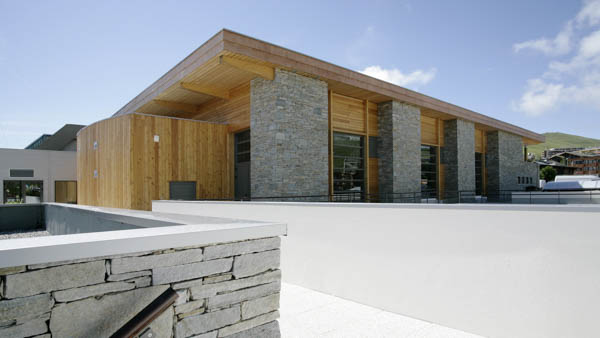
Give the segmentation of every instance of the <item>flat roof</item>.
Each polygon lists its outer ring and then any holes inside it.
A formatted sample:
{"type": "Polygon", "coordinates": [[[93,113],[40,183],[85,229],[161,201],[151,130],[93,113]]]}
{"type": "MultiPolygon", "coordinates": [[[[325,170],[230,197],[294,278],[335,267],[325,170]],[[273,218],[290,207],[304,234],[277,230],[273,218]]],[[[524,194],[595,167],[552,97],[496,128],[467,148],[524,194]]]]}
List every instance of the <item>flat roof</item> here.
{"type": "MultiPolygon", "coordinates": [[[[500,130],[522,136],[528,144],[544,142],[546,138],[540,134],[417,92],[372,77],[331,63],[226,29],[223,29],[189,55],[119,110],[113,116],[121,115],[135,112],[142,107],[151,103],[165,93],[171,91],[185,79],[191,77],[198,78],[198,69],[222,56],[234,58],[238,62],[253,63],[258,67],[275,67],[294,71],[307,76],[315,77],[328,82],[330,89],[338,93],[362,99],[367,99],[376,103],[394,100],[418,106],[431,115],[446,119],[457,118],[471,121],[484,130],[500,130]]],[[[211,70],[204,70],[202,74],[208,74],[211,70]]],[[[247,76],[237,78],[247,80],[247,76]]],[[[185,101],[182,106],[190,103],[185,101]]],[[[206,101],[198,101],[199,104],[206,101]]]]}

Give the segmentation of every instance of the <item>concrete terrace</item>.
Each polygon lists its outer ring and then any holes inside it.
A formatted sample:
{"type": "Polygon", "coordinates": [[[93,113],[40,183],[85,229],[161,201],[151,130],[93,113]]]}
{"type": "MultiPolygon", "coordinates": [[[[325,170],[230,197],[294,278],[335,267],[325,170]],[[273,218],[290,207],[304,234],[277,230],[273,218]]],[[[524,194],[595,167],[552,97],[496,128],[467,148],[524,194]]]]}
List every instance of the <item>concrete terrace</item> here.
{"type": "Polygon", "coordinates": [[[395,338],[399,337],[408,338],[476,338],[480,336],[449,328],[439,325],[389,312],[287,283],[282,283],[280,311],[281,315],[280,326],[282,337],[287,338],[314,338],[318,337],[329,338],[395,338]]]}

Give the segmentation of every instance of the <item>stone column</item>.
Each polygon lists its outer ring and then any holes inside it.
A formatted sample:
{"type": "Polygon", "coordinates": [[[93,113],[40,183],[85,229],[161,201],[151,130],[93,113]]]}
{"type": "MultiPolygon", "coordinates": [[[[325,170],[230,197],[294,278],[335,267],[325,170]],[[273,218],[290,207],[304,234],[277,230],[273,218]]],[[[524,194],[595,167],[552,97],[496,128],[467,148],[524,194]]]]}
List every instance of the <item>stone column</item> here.
{"type": "Polygon", "coordinates": [[[394,200],[398,200],[398,193],[409,193],[420,192],[421,168],[421,139],[420,108],[395,101],[390,101],[378,104],[380,147],[379,152],[380,156],[379,169],[379,189],[382,200],[386,200],[386,194],[396,193],[394,200]]]}
{"type": "Polygon", "coordinates": [[[441,162],[446,165],[445,176],[445,198],[451,200],[458,198],[457,192],[474,192],[472,193],[465,193],[463,197],[473,196],[476,187],[475,178],[475,132],[474,123],[457,119],[445,121],[444,126],[444,139],[445,145],[441,150],[441,162]]]}
{"type": "Polygon", "coordinates": [[[486,164],[487,172],[488,192],[491,196],[501,191],[523,190],[528,184],[523,184],[519,185],[518,177],[531,177],[535,183],[530,185],[536,185],[538,177],[537,166],[533,163],[524,161],[523,154],[523,142],[522,137],[501,131],[493,131],[487,133],[487,157],[486,164]]]}
{"type": "Polygon", "coordinates": [[[251,81],[251,197],[309,195],[328,195],[328,86],[326,82],[283,70],[276,69],[274,81],[256,78],[251,81]]]}

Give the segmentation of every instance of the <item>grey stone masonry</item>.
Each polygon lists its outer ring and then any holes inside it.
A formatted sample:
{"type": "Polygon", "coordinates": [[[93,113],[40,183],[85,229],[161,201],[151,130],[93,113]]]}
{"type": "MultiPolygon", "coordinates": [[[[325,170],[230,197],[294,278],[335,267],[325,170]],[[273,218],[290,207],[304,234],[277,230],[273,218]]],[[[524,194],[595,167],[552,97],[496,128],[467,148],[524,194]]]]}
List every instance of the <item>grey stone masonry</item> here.
{"type": "Polygon", "coordinates": [[[518,177],[530,177],[534,180],[532,185],[536,185],[537,181],[539,177],[537,164],[524,161],[523,150],[524,145],[521,137],[501,131],[493,131],[487,133],[487,152],[486,157],[487,179],[487,186],[488,194],[500,191],[506,191],[523,190],[527,185],[519,183],[518,177]]]}
{"type": "Polygon", "coordinates": [[[251,197],[272,197],[298,195],[328,195],[328,86],[326,82],[297,74],[286,70],[276,69],[274,81],[257,78],[251,80],[251,197]]]}
{"type": "Polygon", "coordinates": [[[134,254],[94,257],[77,260],[4,268],[0,277],[0,337],[108,337],[170,287],[178,293],[177,301],[149,325],[156,337],[201,337],[212,338],[232,335],[236,337],[280,337],[277,321],[281,286],[280,255],[280,240],[277,236],[259,239],[224,243],[212,243],[202,247],[171,248],[134,254]]]}
{"type": "Polygon", "coordinates": [[[475,191],[475,130],[474,123],[458,119],[450,120],[444,122],[444,141],[445,145],[441,150],[441,162],[446,165],[445,176],[445,188],[446,194],[445,198],[456,198],[459,191],[471,192],[475,191]]]}
{"type": "Polygon", "coordinates": [[[421,141],[420,108],[395,101],[389,101],[378,104],[380,142],[379,149],[380,158],[379,163],[379,189],[382,199],[386,199],[386,194],[396,193],[419,192],[421,177],[421,141]]]}

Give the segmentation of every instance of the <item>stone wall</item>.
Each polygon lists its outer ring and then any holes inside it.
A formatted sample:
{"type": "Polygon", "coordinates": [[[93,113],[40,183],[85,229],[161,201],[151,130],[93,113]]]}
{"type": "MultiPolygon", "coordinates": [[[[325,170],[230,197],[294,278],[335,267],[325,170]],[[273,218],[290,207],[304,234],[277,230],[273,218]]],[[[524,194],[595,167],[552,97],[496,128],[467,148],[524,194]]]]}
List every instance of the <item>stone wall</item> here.
{"type": "Polygon", "coordinates": [[[251,80],[251,197],[258,197],[301,195],[328,195],[328,107],[327,82],[299,75],[285,70],[276,69],[274,81],[257,78],[251,80]]]}
{"type": "Polygon", "coordinates": [[[150,326],[156,337],[200,337],[204,338],[227,337],[279,337],[278,312],[281,281],[280,260],[280,237],[271,237],[262,239],[218,244],[204,247],[189,247],[44,264],[38,264],[0,269],[0,337],[108,337],[171,286],[180,296],[174,305],[157,318],[150,326]]]}
{"type": "Polygon", "coordinates": [[[441,162],[446,165],[445,176],[445,189],[447,197],[451,196],[454,197],[458,191],[475,191],[475,130],[473,122],[456,119],[444,122],[444,139],[445,145],[441,150],[441,162]]]}
{"type": "Polygon", "coordinates": [[[386,199],[385,194],[394,193],[420,192],[421,170],[421,139],[420,108],[394,101],[390,101],[378,104],[380,142],[379,147],[379,189],[382,199],[386,199]]]}
{"type": "Polygon", "coordinates": [[[519,184],[518,177],[533,177],[534,184],[530,185],[537,185],[538,176],[538,167],[536,164],[524,161],[523,154],[523,142],[521,137],[501,131],[487,132],[487,149],[486,160],[488,193],[492,193],[504,190],[522,190],[531,184],[519,184]]]}

